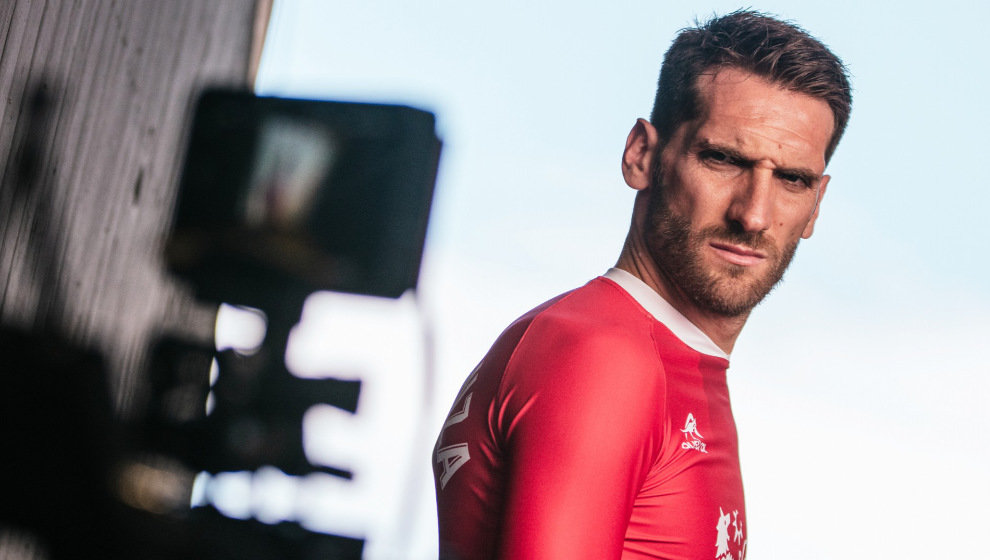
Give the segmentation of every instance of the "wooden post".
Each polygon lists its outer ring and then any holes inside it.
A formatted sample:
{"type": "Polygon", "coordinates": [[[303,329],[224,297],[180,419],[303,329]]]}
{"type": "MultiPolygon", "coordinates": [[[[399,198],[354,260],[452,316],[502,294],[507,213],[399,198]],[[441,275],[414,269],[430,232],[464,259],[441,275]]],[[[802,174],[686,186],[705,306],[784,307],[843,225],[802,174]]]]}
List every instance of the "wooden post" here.
{"type": "Polygon", "coordinates": [[[15,0],[0,2],[0,196],[0,323],[20,326],[47,325],[58,329],[73,341],[99,349],[107,358],[116,407],[125,416],[140,387],[140,374],[149,339],[160,331],[180,331],[191,337],[211,337],[215,310],[198,304],[163,271],[161,247],[170,226],[189,115],[195,94],[205,85],[249,86],[263,36],[271,1],[237,0],[15,0]],[[29,98],[40,90],[48,100],[40,113],[30,111],[29,98]]]}

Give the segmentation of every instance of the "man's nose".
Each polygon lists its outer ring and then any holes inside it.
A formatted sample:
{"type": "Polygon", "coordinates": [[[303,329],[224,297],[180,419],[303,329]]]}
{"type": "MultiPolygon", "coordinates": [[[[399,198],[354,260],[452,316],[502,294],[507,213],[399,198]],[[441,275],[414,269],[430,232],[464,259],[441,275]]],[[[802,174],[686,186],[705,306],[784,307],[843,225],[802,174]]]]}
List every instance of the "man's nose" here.
{"type": "Polygon", "coordinates": [[[727,213],[727,219],[736,224],[744,231],[751,232],[763,232],[771,227],[773,216],[773,199],[774,195],[772,170],[754,168],[741,176],[727,213]]]}

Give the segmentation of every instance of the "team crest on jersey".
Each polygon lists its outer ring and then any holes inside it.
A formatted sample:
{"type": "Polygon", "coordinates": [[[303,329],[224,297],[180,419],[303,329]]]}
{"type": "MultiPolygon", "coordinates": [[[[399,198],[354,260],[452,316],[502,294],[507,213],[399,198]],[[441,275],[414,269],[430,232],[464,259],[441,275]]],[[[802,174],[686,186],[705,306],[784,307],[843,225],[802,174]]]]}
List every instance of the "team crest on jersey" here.
{"type": "Polygon", "coordinates": [[[726,514],[720,506],[719,516],[716,526],[716,546],[715,560],[745,560],[747,540],[744,532],[743,521],[739,519],[738,509],[726,514]]]}
{"type": "Polygon", "coordinates": [[[705,438],[698,432],[696,420],[692,413],[689,413],[685,423],[685,427],[681,430],[685,435],[685,440],[682,444],[682,449],[693,449],[707,454],[706,445],[702,440],[705,438]]]}

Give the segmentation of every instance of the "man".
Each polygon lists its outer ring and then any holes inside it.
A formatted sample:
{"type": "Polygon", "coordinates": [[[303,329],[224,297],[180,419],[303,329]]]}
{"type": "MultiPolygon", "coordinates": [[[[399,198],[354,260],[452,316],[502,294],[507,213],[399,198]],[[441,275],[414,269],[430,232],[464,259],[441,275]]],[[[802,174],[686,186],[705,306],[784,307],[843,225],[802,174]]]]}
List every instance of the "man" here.
{"type": "Polygon", "coordinates": [[[726,384],[729,354],[751,310],[781,278],[801,238],[810,238],[829,177],[823,173],[849,118],[851,95],[843,64],[821,44],[799,28],[753,12],[740,11],[681,32],[664,58],[652,119],[637,121],[629,134],[621,162],[625,182],[637,192],[629,233],[615,268],[584,286],[543,304],[509,326],[462,387],[438,439],[434,458],[442,559],[613,559],[650,558],[739,560],[745,557],[748,537],[735,431],[726,384]]]}

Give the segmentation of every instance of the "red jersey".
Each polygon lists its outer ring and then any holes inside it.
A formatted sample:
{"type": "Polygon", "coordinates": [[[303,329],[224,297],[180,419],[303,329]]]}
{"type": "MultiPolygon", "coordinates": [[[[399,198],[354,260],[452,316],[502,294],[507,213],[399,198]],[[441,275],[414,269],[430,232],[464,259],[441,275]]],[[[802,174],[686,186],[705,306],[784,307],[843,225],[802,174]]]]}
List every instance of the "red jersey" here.
{"type": "Polygon", "coordinates": [[[650,288],[626,271],[612,269],[604,276],[535,308],[508,327],[463,385],[436,443],[434,462],[442,559],[573,560],[637,559],[641,558],[739,560],[746,556],[745,512],[735,430],[726,383],[727,355],[650,288]]]}

